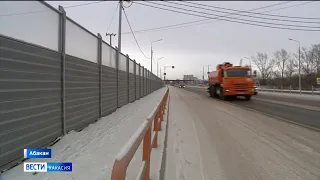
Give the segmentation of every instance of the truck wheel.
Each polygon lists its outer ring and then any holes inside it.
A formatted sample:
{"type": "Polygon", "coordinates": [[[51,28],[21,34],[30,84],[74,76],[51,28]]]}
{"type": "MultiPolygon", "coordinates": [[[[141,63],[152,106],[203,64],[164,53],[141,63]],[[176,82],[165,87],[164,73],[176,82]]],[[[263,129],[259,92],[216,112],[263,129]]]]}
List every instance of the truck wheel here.
{"type": "Polygon", "coordinates": [[[251,95],[247,95],[246,97],[245,95],[245,99],[248,101],[251,100],[251,95]]]}
{"type": "Polygon", "coordinates": [[[217,92],[217,88],[218,87],[214,86],[212,88],[213,97],[216,98],[218,98],[217,92]]]}
{"type": "Polygon", "coordinates": [[[220,99],[224,100],[224,101],[228,99],[228,96],[224,96],[223,89],[222,87],[219,87],[220,92],[219,95],[220,99]]]}
{"type": "Polygon", "coordinates": [[[209,89],[209,91],[210,97],[214,97],[214,87],[211,86],[209,89]]]}

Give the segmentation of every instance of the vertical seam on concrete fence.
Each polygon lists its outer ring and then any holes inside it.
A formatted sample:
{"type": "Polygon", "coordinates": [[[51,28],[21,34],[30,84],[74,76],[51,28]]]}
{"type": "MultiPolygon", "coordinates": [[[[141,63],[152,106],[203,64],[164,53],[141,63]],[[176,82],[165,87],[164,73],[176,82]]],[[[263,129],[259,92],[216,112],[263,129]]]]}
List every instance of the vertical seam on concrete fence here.
{"type": "Polygon", "coordinates": [[[61,53],[61,113],[62,127],[62,131],[63,135],[66,135],[66,126],[65,107],[65,49],[66,31],[66,13],[62,6],[59,6],[60,16],[60,20],[59,27],[60,25],[59,32],[59,50],[61,53]]]}
{"type": "Polygon", "coordinates": [[[102,38],[99,32],[98,35],[98,52],[97,50],[98,56],[97,55],[98,59],[99,73],[99,116],[101,119],[102,115],[102,38]]]}

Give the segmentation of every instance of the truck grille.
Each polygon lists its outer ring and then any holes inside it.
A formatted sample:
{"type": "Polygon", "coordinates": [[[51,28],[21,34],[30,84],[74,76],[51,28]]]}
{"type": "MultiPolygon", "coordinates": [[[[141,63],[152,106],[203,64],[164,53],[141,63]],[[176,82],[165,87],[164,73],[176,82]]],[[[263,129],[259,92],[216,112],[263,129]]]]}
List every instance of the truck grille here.
{"type": "Polygon", "coordinates": [[[238,90],[239,88],[239,90],[243,89],[247,89],[248,87],[248,85],[246,84],[234,84],[235,89],[238,90]]]}

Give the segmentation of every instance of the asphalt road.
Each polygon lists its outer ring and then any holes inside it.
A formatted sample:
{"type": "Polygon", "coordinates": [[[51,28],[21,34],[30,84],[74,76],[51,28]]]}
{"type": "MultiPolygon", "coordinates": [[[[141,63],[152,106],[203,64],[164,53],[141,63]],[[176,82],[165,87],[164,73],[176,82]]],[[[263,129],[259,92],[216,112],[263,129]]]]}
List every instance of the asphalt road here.
{"type": "MultiPolygon", "coordinates": [[[[166,171],[166,180],[214,180],[320,180],[320,132],[311,130],[294,124],[281,121],[266,115],[236,106],[232,104],[210,98],[204,89],[192,89],[190,88],[182,89],[170,87],[170,106],[166,171]]],[[[231,103],[253,104],[261,109],[270,108],[268,104],[254,101],[250,102],[240,101],[231,103]]],[[[292,109],[287,111],[294,116],[305,112],[300,112],[292,109]]],[[[287,113],[281,113],[275,108],[270,107],[280,116],[284,116],[287,113]]]]}
{"type": "MultiPolygon", "coordinates": [[[[227,103],[231,103],[239,106],[248,108],[257,111],[291,122],[296,123],[320,130],[320,100],[315,98],[316,99],[291,98],[287,96],[276,96],[271,93],[269,94],[264,93],[260,93],[256,96],[253,96],[252,101],[246,101],[243,99],[239,98],[233,101],[227,101],[227,103]]],[[[206,89],[201,88],[189,87],[180,90],[186,90],[191,92],[196,93],[209,99],[215,101],[218,99],[211,98],[208,93],[206,89]]]]}

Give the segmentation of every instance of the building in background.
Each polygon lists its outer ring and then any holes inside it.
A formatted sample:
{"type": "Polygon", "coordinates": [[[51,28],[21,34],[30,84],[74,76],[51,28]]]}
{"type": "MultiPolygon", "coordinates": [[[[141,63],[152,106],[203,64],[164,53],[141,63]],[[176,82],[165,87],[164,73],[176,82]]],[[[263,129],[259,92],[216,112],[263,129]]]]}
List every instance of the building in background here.
{"type": "Polygon", "coordinates": [[[183,80],[189,80],[184,82],[186,83],[184,84],[189,85],[198,85],[200,82],[198,78],[193,76],[194,75],[184,75],[183,78],[183,80]]]}

